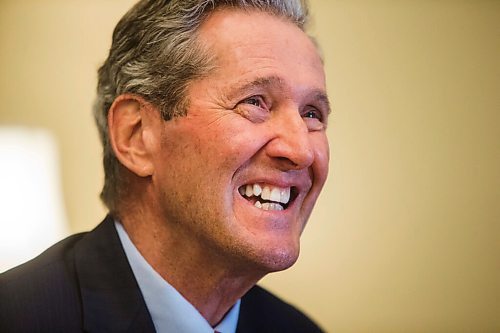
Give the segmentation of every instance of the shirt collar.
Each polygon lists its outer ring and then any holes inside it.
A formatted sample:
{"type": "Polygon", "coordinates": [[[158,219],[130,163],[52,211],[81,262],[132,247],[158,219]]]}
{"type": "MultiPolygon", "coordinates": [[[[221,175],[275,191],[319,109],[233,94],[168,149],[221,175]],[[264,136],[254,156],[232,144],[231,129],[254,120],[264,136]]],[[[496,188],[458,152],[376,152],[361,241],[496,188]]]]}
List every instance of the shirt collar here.
{"type": "Polygon", "coordinates": [[[157,332],[188,332],[213,333],[215,330],[222,333],[235,333],[239,315],[240,303],[239,299],[217,326],[213,328],[193,305],[188,301],[172,286],[157,273],[142,256],[130,239],[120,222],[115,221],[115,226],[126,255],[143,296],[148,309],[157,332]]]}

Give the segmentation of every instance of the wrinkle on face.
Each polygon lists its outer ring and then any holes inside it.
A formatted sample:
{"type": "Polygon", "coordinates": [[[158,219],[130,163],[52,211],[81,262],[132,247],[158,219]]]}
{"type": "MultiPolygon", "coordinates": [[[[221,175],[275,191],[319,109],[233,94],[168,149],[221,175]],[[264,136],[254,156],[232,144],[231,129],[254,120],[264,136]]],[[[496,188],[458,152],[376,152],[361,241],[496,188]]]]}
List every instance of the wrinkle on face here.
{"type": "Polygon", "coordinates": [[[186,116],[169,125],[170,141],[165,146],[165,153],[157,158],[161,176],[161,186],[167,190],[163,194],[166,216],[196,235],[196,242],[186,236],[185,243],[195,247],[202,243],[205,248],[236,260],[244,266],[255,265],[266,270],[279,270],[294,262],[298,253],[299,237],[326,176],[327,162],[323,159],[316,160],[300,170],[285,161],[290,147],[278,147],[289,145],[295,147],[294,138],[309,143],[314,151],[328,149],[324,131],[310,132],[305,130],[307,119],[300,113],[310,102],[326,110],[326,98],[324,74],[321,61],[306,35],[289,22],[276,20],[271,16],[260,13],[245,14],[234,12],[224,17],[215,13],[207,20],[208,24],[200,30],[200,43],[209,47],[217,63],[210,75],[193,81],[187,90],[189,109],[186,116]],[[286,216],[272,216],[251,206],[239,196],[238,187],[245,183],[265,180],[271,184],[278,179],[282,182],[307,184],[298,198],[296,207],[286,216]],[[269,97],[269,112],[254,112],[258,107],[242,101],[255,94],[269,97]],[[248,33],[248,38],[236,39],[234,30],[245,30],[248,17],[261,23],[248,33]],[[282,37],[288,35],[288,39],[296,39],[297,50],[287,50],[282,37]],[[232,29],[221,29],[220,20],[228,21],[231,16],[232,29]],[[206,28],[213,23],[214,31],[206,28]]]}

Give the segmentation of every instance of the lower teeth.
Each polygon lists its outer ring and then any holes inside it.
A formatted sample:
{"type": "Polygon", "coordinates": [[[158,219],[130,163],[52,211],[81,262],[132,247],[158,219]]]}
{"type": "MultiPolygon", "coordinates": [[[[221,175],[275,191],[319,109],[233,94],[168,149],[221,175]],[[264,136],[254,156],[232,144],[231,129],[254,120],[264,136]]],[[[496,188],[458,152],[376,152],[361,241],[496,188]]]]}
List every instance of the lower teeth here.
{"type": "Polygon", "coordinates": [[[254,205],[256,207],[260,209],[267,210],[275,210],[280,211],[284,209],[285,208],[281,205],[277,203],[261,203],[258,201],[256,201],[254,205]]]}

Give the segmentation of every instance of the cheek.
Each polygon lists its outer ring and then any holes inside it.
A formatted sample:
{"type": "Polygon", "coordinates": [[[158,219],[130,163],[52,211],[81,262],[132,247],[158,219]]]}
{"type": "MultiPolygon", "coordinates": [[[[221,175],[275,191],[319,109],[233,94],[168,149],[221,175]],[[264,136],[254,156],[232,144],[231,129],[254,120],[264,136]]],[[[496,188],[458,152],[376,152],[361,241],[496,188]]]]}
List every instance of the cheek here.
{"type": "Polygon", "coordinates": [[[328,174],[329,166],[330,152],[329,147],[329,143],[325,133],[317,133],[318,135],[313,138],[312,142],[314,149],[315,159],[313,167],[316,179],[322,184],[325,182],[328,174]]]}
{"type": "Polygon", "coordinates": [[[262,127],[241,118],[237,120],[235,119],[222,130],[217,132],[216,140],[210,141],[209,148],[204,151],[207,155],[208,163],[214,163],[225,169],[230,168],[239,168],[246,163],[264,147],[268,139],[266,139],[267,135],[262,127]]]}
{"type": "Polygon", "coordinates": [[[310,169],[312,174],[313,184],[310,193],[315,201],[324,185],[326,181],[328,175],[329,167],[329,146],[328,141],[325,135],[316,135],[311,142],[313,146],[314,152],[314,161],[310,169]]]}

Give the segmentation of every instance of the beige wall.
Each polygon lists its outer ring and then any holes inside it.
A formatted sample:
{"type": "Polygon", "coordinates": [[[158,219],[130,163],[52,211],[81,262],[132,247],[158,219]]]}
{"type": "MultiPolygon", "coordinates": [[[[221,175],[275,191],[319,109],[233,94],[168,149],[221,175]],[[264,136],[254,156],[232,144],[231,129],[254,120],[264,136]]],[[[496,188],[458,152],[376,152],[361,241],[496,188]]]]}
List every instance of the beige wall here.
{"type": "MultiPolygon", "coordinates": [[[[334,111],[329,129],[332,151],[330,178],[304,236],[302,257],[293,269],[267,277],[262,283],[304,309],[330,332],[500,332],[500,104],[500,40],[500,1],[430,1],[316,0],[311,2],[315,20],[313,31],[323,46],[330,93],[334,111]]],[[[92,228],[106,212],[97,198],[102,179],[99,144],[90,113],[95,84],[95,71],[106,55],[113,26],[133,1],[113,0],[68,1],[64,0],[0,0],[0,124],[20,124],[45,127],[53,131],[60,145],[65,202],[72,231],[92,228]]]]}

